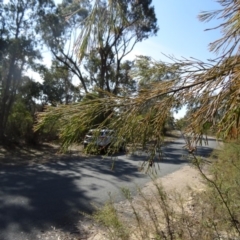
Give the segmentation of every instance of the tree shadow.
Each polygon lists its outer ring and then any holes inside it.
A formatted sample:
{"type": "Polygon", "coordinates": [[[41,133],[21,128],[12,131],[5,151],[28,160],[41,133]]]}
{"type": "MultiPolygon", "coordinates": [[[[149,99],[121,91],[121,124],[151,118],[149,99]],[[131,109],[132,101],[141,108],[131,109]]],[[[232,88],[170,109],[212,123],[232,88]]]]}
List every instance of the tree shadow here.
{"type": "MultiPolygon", "coordinates": [[[[155,163],[156,162],[170,164],[174,164],[179,165],[189,163],[189,156],[190,156],[188,151],[185,147],[185,142],[181,141],[172,141],[174,142],[170,142],[162,147],[156,154],[154,158],[155,163]]],[[[210,156],[214,149],[206,145],[201,145],[203,146],[197,146],[197,150],[194,152],[196,156],[208,158],[210,156]]],[[[135,161],[145,161],[149,159],[151,155],[146,152],[148,151],[138,151],[140,152],[130,153],[129,158],[135,161]]],[[[208,140],[213,143],[217,140],[213,139],[208,140]]]]}
{"type": "MultiPolygon", "coordinates": [[[[139,171],[139,167],[143,161],[146,161],[147,157],[146,153],[141,154],[116,154],[112,156],[103,156],[105,155],[83,157],[76,155],[63,155],[59,157],[55,157],[55,161],[51,161],[44,164],[5,166],[0,166],[0,180],[1,184],[0,193],[0,239],[5,240],[16,239],[20,240],[33,239],[37,237],[30,237],[37,231],[44,231],[48,229],[52,226],[66,229],[63,231],[69,232],[69,229],[74,230],[74,226],[82,217],[79,213],[79,210],[90,214],[94,209],[91,203],[100,205],[108,199],[108,191],[115,191],[119,190],[121,186],[126,186],[136,178],[138,182],[142,180],[146,182],[151,178],[139,171]],[[19,233],[27,234],[31,236],[20,238],[19,233]],[[65,226],[72,226],[69,228],[65,228],[65,226]]],[[[163,164],[171,164],[177,166],[188,163],[186,150],[182,148],[180,144],[185,145],[182,141],[178,141],[163,147],[163,157],[159,162],[163,164]]],[[[198,155],[207,156],[211,153],[212,149],[207,147],[200,147],[196,150],[198,155]]],[[[54,155],[52,155],[52,159],[54,160],[54,155]]],[[[38,156],[39,160],[42,157],[38,156]]]]}
{"type": "Polygon", "coordinates": [[[40,167],[28,168],[23,169],[19,167],[9,167],[1,170],[0,181],[1,181],[0,210],[0,239],[10,239],[9,234],[13,235],[15,231],[15,239],[21,239],[16,237],[21,233],[30,233],[34,230],[38,229],[41,231],[48,229],[52,226],[61,227],[67,224],[72,224],[73,219],[77,216],[80,208],[90,211],[89,206],[89,198],[85,195],[85,191],[77,188],[74,185],[74,181],[77,177],[73,175],[72,176],[68,176],[41,169],[40,167]]]}
{"type": "Polygon", "coordinates": [[[55,159],[59,152],[60,147],[56,145],[46,144],[41,144],[32,146],[24,144],[17,144],[19,145],[14,145],[10,147],[2,146],[0,146],[0,164],[2,165],[19,164],[28,164],[41,162],[48,161],[55,159]]]}
{"type": "MultiPolygon", "coordinates": [[[[52,226],[63,229],[65,225],[74,226],[82,217],[79,211],[90,213],[95,209],[90,203],[102,204],[102,199],[97,197],[101,194],[108,198],[107,192],[104,187],[106,186],[118,188],[119,183],[127,185],[132,177],[147,177],[139,172],[137,167],[130,162],[119,159],[112,168],[112,159],[108,158],[90,158],[72,157],[56,162],[52,162],[45,164],[41,164],[18,166],[2,166],[0,169],[0,180],[1,184],[0,193],[0,239],[5,240],[16,239],[20,240],[19,233],[32,235],[37,231],[44,231],[48,229],[52,226]]],[[[23,239],[29,238],[23,235],[23,239]]]]}

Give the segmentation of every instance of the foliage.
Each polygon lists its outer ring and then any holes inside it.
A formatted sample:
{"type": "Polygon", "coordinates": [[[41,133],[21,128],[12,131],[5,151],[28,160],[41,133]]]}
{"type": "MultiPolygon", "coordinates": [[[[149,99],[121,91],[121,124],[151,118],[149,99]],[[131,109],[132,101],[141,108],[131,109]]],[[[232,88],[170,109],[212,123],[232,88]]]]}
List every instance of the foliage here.
{"type": "Polygon", "coordinates": [[[54,106],[58,105],[59,104],[67,104],[76,102],[80,100],[81,98],[80,89],[72,83],[72,78],[73,78],[71,74],[65,66],[58,62],[53,62],[51,68],[49,69],[45,68],[41,68],[41,73],[43,77],[44,80],[42,84],[42,96],[44,99],[44,103],[46,104],[50,104],[54,106]]]}
{"type": "Polygon", "coordinates": [[[11,136],[11,140],[18,141],[20,139],[24,140],[29,143],[33,138],[33,128],[32,130],[34,120],[32,114],[27,109],[23,102],[19,101],[17,101],[13,106],[10,113],[6,128],[6,131],[5,131],[8,136],[11,136]]]}
{"type": "Polygon", "coordinates": [[[165,63],[161,61],[157,62],[150,57],[146,56],[137,56],[135,60],[134,68],[133,69],[132,74],[137,81],[138,81],[140,88],[147,88],[151,86],[151,83],[155,83],[160,82],[167,80],[176,79],[176,81],[179,76],[178,75],[178,66],[176,66],[172,65],[170,69],[165,63]]]}
{"type": "Polygon", "coordinates": [[[59,142],[59,132],[60,126],[58,121],[57,120],[54,122],[50,122],[45,124],[43,128],[35,133],[35,141],[42,142],[59,142]]]}
{"type": "Polygon", "coordinates": [[[180,118],[182,119],[177,119],[176,122],[176,128],[180,130],[184,130],[186,128],[187,124],[185,118],[180,118]]]}
{"type": "MultiPolygon", "coordinates": [[[[58,118],[62,127],[60,136],[63,143],[64,149],[72,143],[80,138],[88,129],[95,128],[105,128],[114,129],[118,139],[124,139],[126,143],[131,143],[132,149],[133,150],[140,145],[143,148],[149,147],[148,143],[152,141],[153,145],[150,151],[159,152],[159,158],[162,158],[159,150],[163,140],[163,134],[166,129],[168,123],[172,126],[173,122],[172,115],[169,108],[167,108],[165,102],[163,106],[160,101],[161,98],[154,98],[153,95],[149,95],[148,89],[144,87],[138,91],[137,97],[123,96],[120,97],[110,93],[101,91],[102,96],[100,99],[97,94],[90,94],[86,96],[82,102],[67,106],[59,106],[56,108],[47,108],[45,112],[39,113],[39,121],[35,128],[36,129],[40,129],[48,121],[53,121],[58,118]],[[160,104],[155,104],[157,100],[160,104]],[[145,100],[149,98],[149,102],[145,100]]],[[[171,95],[163,97],[174,104],[175,100],[171,95]]],[[[148,84],[151,88],[156,90],[156,86],[159,82],[159,81],[148,84]]],[[[162,74],[166,73],[169,66],[164,66],[164,70],[162,74]]],[[[170,80],[164,80],[165,84],[170,84],[170,80]]],[[[159,64],[163,67],[163,63],[159,64]]],[[[149,154],[153,157],[153,153],[149,154]]],[[[172,71],[169,67],[169,72],[172,71]]],[[[159,76],[161,72],[159,69],[159,76]]]]}
{"type": "MultiPolygon", "coordinates": [[[[215,17],[220,14],[224,22],[218,27],[223,29],[223,37],[210,45],[212,50],[219,52],[220,48],[224,52],[217,58],[208,62],[203,62],[196,59],[177,59],[169,57],[172,62],[168,63],[164,63],[160,61],[153,61],[149,58],[145,57],[140,57],[136,62],[136,66],[133,70],[132,75],[134,78],[147,83],[145,87],[139,88],[135,96],[125,96],[123,97],[99,90],[101,99],[90,101],[76,105],[48,110],[43,114],[39,115],[40,122],[37,126],[38,129],[45,121],[61,111],[62,116],[69,116],[73,113],[72,118],[79,119],[76,124],[71,121],[71,127],[68,132],[74,134],[78,126],[89,126],[93,119],[101,114],[108,112],[113,112],[98,127],[106,126],[117,130],[119,136],[125,137],[134,143],[140,143],[144,145],[151,140],[155,140],[155,148],[161,143],[162,137],[162,130],[167,118],[169,117],[169,113],[183,104],[193,106],[195,110],[190,114],[187,120],[188,124],[186,131],[193,133],[195,141],[201,138],[204,133],[206,126],[210,126],[214,128],[220,137],[226,138],[233,127],[239,130],[239,105],[239,91],[240,87],[238,79],[239,75],[239,58],[237,50],[239,37],[233,33],[239,30],[238,19],[238,10],[239,2],[235,1],[229,1],[225,3],[221,1],[222,9],[210,14],[204,13],[200,16],[201,20],[209,20],[210,16],[215,17]],[[222,48],[224,43],[226,44],[231,40],[229,48],[222,48]],[[226,10],[233,12],[227,15],[226,10]],[[139,120],[139,116],[144,117],[139,120]]],[[[85,42],[86,38],[79,42],[79,58],[82,59],[83,55],[81,43],[85,42]]],[[[86,34],[92,31],[88,28],[86,34]]]]}
{"type": "MultiPolygon", "coordinates": [[[[59,106],[56,108],[47,108],[45,112],[38,114],[39,121],[35,129],[41,128],[47,121],[51,121],[58,118],[61,123],[62,129],[62,134],[61,136],[64,142],[67,141],[69,145],[74,140],[75,134],[79,129],[104,128],[115,129],[119,139],[123,138],[135,145],[140,143],[144,147],[149,140],[152,140],[156,142],[155,147],[158,147],[162,139],[161,133],[164,126],[156,123],[159,121],[165,121],[169,115],[169,109],[160,105],[152,104],[153,103],[146,105],[145,99],[151,98],[146,91],[142,91],[137,98],[123,97],[119,98],[114,95],[109,93],[101,92],[104,96],[104,98],[97,98],[80,102],[73,105],[63,106],[59,106]],[[101,116],[105,116],[103,121],[94,126],[93,124],[96,118],[101,118],[101,116]],[[64,135],[67,131],[68,135],[64,135]],[[146,113],[146,106],[148,110],[146,113]]],[[[174,101],[174,99],[169,95],[168,100],[169,102],[174,101]]]]}
{"type": "Polygon", "coordinates": [[[155,16],[154,9],[151,5],[151,1],[139,1],[136,3],[125,1],[108,1],[98,0],[92,3],[86,0],[79,3],[69,1],[65,1],[43,17],[40,21],[40,25],[39,30],[43,37],[44,42],[50,49],[55,61],[59,62],[77,80],[80,82],[79,87],[84,94],[92,91],[96,88],[100,88],[112,93],[121,95],[128,94],[135,90],[135,80],[129,75],[129,71],[132,67],[133,63],[124,59],[132,50],[136,43],[143,40],[156,33],[158,29],[155,16]],[[77,51],[81,55],[80,62],[76,54],[77,51]],[[77,33],[79,38],[75,39],[77,33]],[[76,52],[72,51],[74,47],[76,52]],[[62,16],[66,16],[65,20],[62,16]]]}
{"type": "Polygon", "coordinates": [[[40,39],[35,30],[38,20],[52,5],[52,1],[48,0],[44,1],[37,1],[33,0],[29,1],[21,0],[22,1],[11,0],[6,3],[0,2],[1,12],[0,35],[1,48],[0,49],[0,74],[1,78],[0,105],[0,143],[3,143],[5,136],[5,131],[10,113],[16,99],[16,96],[22,83],[24,74],[29,68],[34,68],[36,65],[36,61],[40,59],[41,57],[37,43],[40,39]]]}
{"type": "Polygon", "coordinates": [[[110,239],[115,235],[114,239],[170,239],[174,240],[197,239],[209,240],[216,239],[239,239],[240,235],[239,217],[240,215],[240,192],[239,188],[240,180],[240,156],[239,141],[225,144],[221,150],[216,150],[207,161],[192,154],[192,163],[200,173],[199,177],[204,184],[201,189],[189,189],[184,196],[179,190],[171,191],[162,187],[161,182],[153,180],[154,189],[151,188],[151,194],[140,189],[136,197],[132,197],[129,189],[121,189],[125,199],[124,204],[115,204],[110,200],[105,206],[97,210],[93,217],[102,227],[106,237],[110,239]],[[127,237],[121,235],[123,226],[129,234],[127,237]]]}
{"type": "Polygon", "coordinates": [[[118,95],[124,83],[131,82],[131,79],[126,78],[127,75],[123,73],[127,64],[130,66],[128,61],[124,62],[124,58],[129,54],[137,43],[157,33],[158,29],[157,24],[157,20],[155,14],[154,9],[151,5],[151,0],[137,1],[116,1],[96,0],[92,5],[92,10],[87,18],[75,44],[75,50],[77,53],[80,62],[84,63],[85,68],[89,73],[91,83],[96,87],[118,95]]]}

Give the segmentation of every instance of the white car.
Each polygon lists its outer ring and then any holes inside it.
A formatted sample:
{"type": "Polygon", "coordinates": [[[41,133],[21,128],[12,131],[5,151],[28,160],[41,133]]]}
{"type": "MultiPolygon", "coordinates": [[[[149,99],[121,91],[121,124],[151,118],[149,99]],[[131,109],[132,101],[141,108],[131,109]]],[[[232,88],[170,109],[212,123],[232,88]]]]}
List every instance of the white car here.
{"type": "Polygon", "coordinates": [[[100,147],[104,147],[108,145],[112,142],[113,136],[113,131],[111,130],[105,129],[99,130],[95,129],[91,129],[86,135],[84,139],[84,147],[85,147],[90,143],[95,143],[93,144],[100,147]]]}
{"type": "MultiPolygon", "coordinates": [[[[91,144],[101,149],[105,149],[116,141],[116,137],[113,130],[105,129],[100,129],[102,130],[96,129],[91,129],[86,135],[83,142],[85,148],[90,144],[91,144]]],[[[122,141],[120,148],[118,149],[122,151],[124,149],[124,145],[122,141]]]]}

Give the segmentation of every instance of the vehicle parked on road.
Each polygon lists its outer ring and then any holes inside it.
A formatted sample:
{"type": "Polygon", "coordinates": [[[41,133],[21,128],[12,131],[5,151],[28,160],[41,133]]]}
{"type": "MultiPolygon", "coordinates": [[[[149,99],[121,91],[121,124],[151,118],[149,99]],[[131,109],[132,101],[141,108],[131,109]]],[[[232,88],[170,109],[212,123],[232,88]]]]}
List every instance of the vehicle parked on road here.
{"type": "Polygon", "coordinates": [[[107,150],[109,146],[113,147],[117,145],[119,145],[118,148],[119,151],[123,151],[124,149],[124,141],[117,141],[117,139],[114,131],[109,129],[91,129],[86,135],[83,142],[85,150],[90,144],[93,148],[96,148],[102,150],[107,150]]]}

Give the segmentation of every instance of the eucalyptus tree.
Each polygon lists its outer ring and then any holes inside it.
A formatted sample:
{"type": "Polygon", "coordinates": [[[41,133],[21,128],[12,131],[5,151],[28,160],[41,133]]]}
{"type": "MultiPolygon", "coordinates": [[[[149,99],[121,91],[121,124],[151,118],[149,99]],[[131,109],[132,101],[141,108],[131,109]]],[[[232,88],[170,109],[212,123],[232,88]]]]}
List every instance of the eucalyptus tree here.
{"type": "Polygon", "coordinates": [[[126,67],[131,65],[130,61],[125,61],[125,57],[129,54],[137,43],[157,33],[158,29],[156,16],[150,0],[146,1],[115,1],[97,0],[94,2],[85,0],[80,2],[64,1],[52,13],[45,16],[41,22],[41,31],[44,39],[51,51],[55,59],[59,61],[69,69],[81,83],[82,88],[85,93],[92,91],[96,88],[104,89],[115,94],[119,93],[124,84],[129,85],[130,89],[134,85],[133,81],[126,73],[126,67]],[[78,36],[76,40],[74,36],[78,36]],[[75,51],[72,51],[73,46],[75,51]]]}
{"type": "MultiPolygon", "coordinates": [[[[90,5],[88,0],[78,1],[65,0],[54,8],[49,13],[44,15],[40,20],[39,29],[44,42],[51,53],[54,62],[58,62],[69,72],[69,76],[73,76],[76,81],[84,94],[88,92],[88,79],[82,71],[81,65],[79,63],[78,59],[73,51],[74,43],[76,40],[76,34],[82,27],[90,9],[90,5]]],[[[73,80],[69,77],[69,81],[73,80]]]]}
{"type": "Polygon", "coordinates": [[[1,82],[0,83],[1,88],[0,97],[0,143],[2,143],[4,138],[4,133],[10,112],[23,77],[27,69],[33,68],[37,60],[41,58],[41,54],[38,48],[40,41],[40,39],[36,33],[35,28],[39,18],[44,14],[53,6],[53,2],[50,0],[41,1],[31,0],[11,0],[6,3],[1,2],[0,40],[1,44],[0,51],[0,78],[1,82]]]}
{"type": "Polygon", "coordinates": [[[82,96],[81,90],[82,89],[77,86],[75,86],[72,82],[73,75],[64,65],[57,61],[53,61],[52,63],[52,67],[50,69],[46,68],[42,68],[41,73],[43,80],[44,78],[42,85],[42,99],[44,99],[45,104],[50,104],[53,106],[55,106],[59,104],[68,104],[76,102],[81,100],[81,94],[82,96]]]}
{"type": "Polygon", "coordinates": [[[43,87],[41,83],[34,80],[27,76],[26,76],[22,78],[22,82],[21,85],[18,90],[16,97],[16,101],[14,102],[22,102],[25,106],[25,108],[29,111],[33,118],[34,118],[35,113],[39,111],[42,111],[44,104],[44,102],[42,102],[43,87]]]}
{"type": "Polygon", "coordinates": [[[118,0],[114,1],[100,0],[96,0],[93,5],[91,13],[86,20],[82,29],[81,30],[76,43],[75,50],[78,55],[79,61],[84,63],[86,67],[85,68],[89,73],[91,80],[95,87],[110,92],[117,95],[122,86],[122,75],[121,73],[124,62],[127,56],[133,49],[136,44],[157,33],[158,29],[154,8],[151,4],[152,0],[126,1],[118,0]]]}
{"type": "Polygon", "coordinates": [[[31,144],[36,143],[37,140],[36,135],[33,131],[33,126],[35,119],[35,114],[37,111],[41,111],[43,107],[40,103],[39,99],[41,98],[42,91],[42,87],[41,83],[35,81],[27,76],[23,76],[21,80],[21,85],[19,87],[15,96],[14,102],[9,113],[8,120],[5,129],[5,133],[8,137],[8,140],[13,141],[17,141],[21,140],[31,144]]]}

